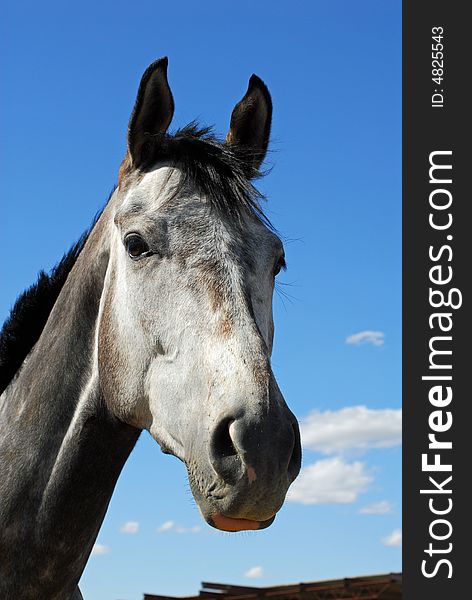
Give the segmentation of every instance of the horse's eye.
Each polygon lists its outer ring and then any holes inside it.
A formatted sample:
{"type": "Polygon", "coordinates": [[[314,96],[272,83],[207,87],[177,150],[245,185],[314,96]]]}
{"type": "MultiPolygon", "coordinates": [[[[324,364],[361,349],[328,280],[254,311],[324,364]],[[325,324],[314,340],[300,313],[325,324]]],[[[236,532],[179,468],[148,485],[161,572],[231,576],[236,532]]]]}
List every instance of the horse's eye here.
{"type": "Polygon", "coordinates": [[[124,243],[129,256],[132,258],[138,258],[149,253],[149,247],[142,237],[140,235],[133,233],[126,236],[124,243]]]}
{"type": "Polygon", "coordinates": [[[279,259],[275,266],[274,271],[274,276],[278,275],[279,274],[281,270],[286,268],[286,264],[285,257],[282,255],[279,259]]]}

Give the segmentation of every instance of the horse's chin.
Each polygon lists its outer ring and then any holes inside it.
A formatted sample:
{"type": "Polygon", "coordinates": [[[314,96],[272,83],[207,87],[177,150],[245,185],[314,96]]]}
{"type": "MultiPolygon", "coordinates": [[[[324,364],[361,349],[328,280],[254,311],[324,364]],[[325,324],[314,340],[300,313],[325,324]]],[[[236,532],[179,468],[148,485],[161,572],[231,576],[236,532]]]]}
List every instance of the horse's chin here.
{"type": "Polygon", "coordinates": [[[222,531],[233,532],[248,530],[260,530],[268,527],[275,521],[275,515],[269,519],[263,521],[259,521],[250,519],[236,518],[228,517],[220,513],[213,513],[207,520],[208,523],[215,528],[222,531]]]}

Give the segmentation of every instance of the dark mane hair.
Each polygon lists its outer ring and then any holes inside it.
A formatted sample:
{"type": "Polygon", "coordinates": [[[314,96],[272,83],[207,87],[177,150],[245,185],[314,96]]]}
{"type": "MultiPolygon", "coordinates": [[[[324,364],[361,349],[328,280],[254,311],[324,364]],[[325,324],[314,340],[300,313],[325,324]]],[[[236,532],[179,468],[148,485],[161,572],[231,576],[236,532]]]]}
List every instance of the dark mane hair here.
{"type": "MultiPolygon", "coordinates": [[[[260,204],[264,197],[254,186],[252,181],[264,175],[255,166],[258,157],[255,153],[228,142],[222,143],[213,133],[211,128],[199,126],[193,122],[171,135],[167,134],[149,136],[144,151],[144,160],[138,172],[146,172],[152,169],[158,161],[167,161],[179,167],[182,172],[181,187],[191,184],[206,196],[212,207],[238,224],[243,224],[243,213],[253,214],[273,230],[270,220],[265,216],[260,204]]],[[[39,338],[62,288],[100,214],[99,213],[90,228],[48,274],[43,271],[39,273],[37,282],[19,296],[0,332],[0,394],[4,391],[39,338]]],[[[128,153],[120,168],[119,182],[125,186],[129,176],[136,171],[128,153]]]]}
{"type": "Polygon", "coordinates": [[[90,227],[61,259],[49,274],[42,270],[38,274],[37,281],[18,297],[0,332],[0,394],[4,391],[41,335],[53,307],[64,285],[67,278],[87,240],[89,235],[101,213],[100,211],[90,227]]]}
{"type": "MultiPolygon", "coordinates": [[[[271,223],[261,208],[261,201],[266,198],[253,184],[254,180],[266,175],[255,167],[258,156],[256,152],[229,142],[222,142],[213,132],[212,127],[201,127],[196,122],[192,122],[173,134],[163,134],[149,135],[148,140],[144,145],[142,163],[139,168],[138,172],[146,172],[153,169],[158,161],[168,161],[182,171],[181,187],[190,184],[196,187],[208,200],[211,206],[223,215],[233,219],[238,223],[242,223],[242,214],[252,213],[272,229],[271,223]]],[[[124,179],[134,171],[129,153],[123,162],[120,172],[120,179],[124,179]]]]}

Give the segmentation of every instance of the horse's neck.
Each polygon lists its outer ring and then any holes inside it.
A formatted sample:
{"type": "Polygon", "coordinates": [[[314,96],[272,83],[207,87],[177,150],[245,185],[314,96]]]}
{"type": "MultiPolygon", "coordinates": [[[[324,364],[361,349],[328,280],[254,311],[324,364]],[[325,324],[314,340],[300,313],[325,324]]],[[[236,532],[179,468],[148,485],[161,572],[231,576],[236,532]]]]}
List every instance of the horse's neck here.
{"type": "Polygon", "coordinates": [[[102,521],[118,476],[140,432],[120,422],[112,416],[103,404],[100,394],[94,349],[100,301],[109,253],[100,240],[106,217],[105,213],[90,236],[59,297],[40,338],[16,378],[4,393],[0,407],[0,517],[2,524],[0,536],[0,597],[9,597],[8,590],[25,589],[24,598],[63,598],[72,592],[83,569],[102,521]],[[7,585],[6,592],[2,594],[2,586],[7,585]]]}

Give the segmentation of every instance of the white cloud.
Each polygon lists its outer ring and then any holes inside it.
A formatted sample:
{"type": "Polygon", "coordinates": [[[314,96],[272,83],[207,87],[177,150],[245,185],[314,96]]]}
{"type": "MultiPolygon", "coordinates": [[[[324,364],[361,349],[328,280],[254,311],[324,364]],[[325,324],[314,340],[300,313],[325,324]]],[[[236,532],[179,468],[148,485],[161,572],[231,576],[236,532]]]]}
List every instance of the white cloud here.
{"type": "Polygon", "coordinates": [[[392,533],[382,539],[382,543],[387,546],[400,547],[402,544],[402,531],[399,529],[395,529],[392,533]]]}
{"type": "Polygon", "coordinates": [[[173,521],[170,520],[163,523],[157,528],[157,532],[161,533],[169,531],[172,531],[178,534],[188,534],[186,533],[196,534],[201,532],[201,527],[198,525],[188,528],[177,524],[173,521]]]}
{"type": "Polygon", "coordinates": [[[371,331],[367,330],[356,333],[349,336],[345,340],[347,344],[353,344],[357,345],[366,344],[371,344],[375,346],[383,346],[385,339],[385,334],[380,331],[371,331]]]}
{"type": "Polygon", "coordinates": [[[197,525],[190,528],[186,528],[181,526],[176,526],[174,529],[176,533],[181,534],[191,533],[195,534],[200,532],[201,531],[201,527],[197,525]]]}
{"type": "Polygon", "coordinates": [[[288,501],[301,503],[306,505],[315,504],[329,504],[334,503],[345,504],[354,502],[360,493],[365,492],[374,478],[364,471],[364,464],[360,462],[346,463],[339,457],[333,458],[320,460],[302,469],[301,473],[290,489],[287,496],[288,501]]]}
{"type": "Polygon", "coordinates": [[[373,503],[364,507],[359,510],[359,513],[364,514],[383,514],[392,513],[393,507],[391,503],[387,501],[378,501],[380,502],[373,503]]]}
{"type": "Polygon", "coordinates": [[[94,555],[101,555],[106,554],[110,552],[110,547],[105,545],[96,543],[93,547],[92,550],[91,554],[94,555]]]}
{"type": "Polygon", "coordinates": [[[170,521],[166,521],[159,526],[157,530],[158,533],[163,533],[161,532],[169,531],[174,528],[175,524],[173,521],[169,520],[170,521]]]}
{"type": "Polygon", "coordinates": [[[300,424],[302,443],[305,448],[328,454],[338,453],[349,449],[366,450],[370,448],[384,448],[393,446],[401,443],[402,419],[402,409],[370,409],[364,406],[353,406],[334,411],[312,411],[300,424]]]}
{"type": "Polygon", "coordinates": [[[128,521],[121,526],[120,531],[120,532],[128,534],[135,534],[138,532],[139,528],[139,522],[135,521],[128,521]]]}
{"type": "Polygon", "coordinates": [[[260,578],[264,575],[263,568],[260,566],[254,566],[247,570],[243,575],[247,578],[260,578]]]}

